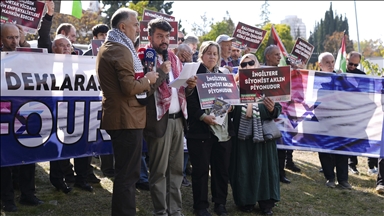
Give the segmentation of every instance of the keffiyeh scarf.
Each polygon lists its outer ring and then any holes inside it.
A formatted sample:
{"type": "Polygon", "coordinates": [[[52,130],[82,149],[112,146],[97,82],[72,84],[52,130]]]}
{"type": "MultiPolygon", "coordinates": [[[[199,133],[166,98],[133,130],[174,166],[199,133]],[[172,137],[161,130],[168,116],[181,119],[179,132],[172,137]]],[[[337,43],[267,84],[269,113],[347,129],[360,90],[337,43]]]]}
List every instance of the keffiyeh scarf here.
{"type": "Polygon", "coordinates": [[[125,46],[131,51],[133,59],[135,75],[135,79],[139,79],[144,76],[143,67],[140,60],[137,55],[137,53],[131,40],[122,32],[118,29],[116,28],[112,28],[112,29],[108,31],[106,41],[109,41],[119,43],[125,46]]]}
{"type": "MultiPolygon", "coordinates": [[[[157,116],[157,120],[159,121],[168,111],[170,107],[172,94],[172,87],[168,86],[167,82],[165,81],[160,84],[160,85],[156,90],[154,94],[156,106],[157,116]]],[[[168,57],[171,62],[171,66],[174,79],[176,79],[179,75],[182,69],[182,64],[175,54],[172,52],[168,52],[168,57]]],[[[185,93],[185,87],[181,86],[178,90],[178,99],[180,107],[183,113],[185,119],[189,118],[188,117],[187,110],[187,105],[185,93]]],[[[160,64],[158,60],[157,63],[157,67],[160,67],[160,64]]],[[[151,46],[147,46],[146,48],[151,48],[151,46]]]]}

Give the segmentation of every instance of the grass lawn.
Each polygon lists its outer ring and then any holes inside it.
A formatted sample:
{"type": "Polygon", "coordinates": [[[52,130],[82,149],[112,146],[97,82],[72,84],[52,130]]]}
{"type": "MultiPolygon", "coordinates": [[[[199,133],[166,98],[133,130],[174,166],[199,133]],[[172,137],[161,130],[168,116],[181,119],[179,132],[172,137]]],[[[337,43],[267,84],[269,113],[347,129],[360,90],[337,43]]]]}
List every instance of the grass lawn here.
{"type": "MultiPolygon", "coordinates": [[[[325,180],[323,174],[319,172],[320,164],[317,153],[300,151],[294,151],[294,160],[297,166],[302,169],[302,173],[294,173],[287,170],[287,178],[291,180],[292,184],[281,184],[281,199],[277,206],[273,210],[275,215],[300,215],[304,216],[313,215],[317,216],[324,215],[384,215],[384,196],[376,193],[375,189],[376,175],[372,176],[367,175],[367,159],[363,157],[358,157],[359,163],[357,167],[360,172],[360,175],[349,174],[349,181],[353,188],[352,190],[346,190],[338,188],[331,189],[325,186],[325,180]]],[[[1,215],[21,215],[56,216],[67,215],[71,216],[102,215],[110,215],[112,191],[112,179],[104,178],[99,168],[99,160],[93,159],[95,169],[95,173],[101,180],[101,184],[94,184],[94,192],[92,193],[75,188],[67,195],[58,191],[49,183],[49,162],[38,163],[36,167],[36,185],[37,197],[43,200],[45,203],[37,207],[24,206],[16,203],[19,212],[11,213],[1,211],[1,215]]],[[[137,208],[137,215],[142,216],[151,215],[152,209],[152,204],[149,191],[145,191],[137,190],[136,194],[137,208]]],[[[192,202],[192,187],[182,187],[183,205],[183,214],[187,216],[193,216],[192,202]]],[[[251,213],[243,213],[238,210],[233,201],[230,185],[229,185],[229,192],[226,205],[229,215],[235,216],[256,215],[261,215],[257,206],[255,211],[251,213]]],[[[213,205],[211,205],[209,210],[214,216],[213,209],[213,205]]],[[[16,191],[16,202],[20,193],[16,191]]]]}

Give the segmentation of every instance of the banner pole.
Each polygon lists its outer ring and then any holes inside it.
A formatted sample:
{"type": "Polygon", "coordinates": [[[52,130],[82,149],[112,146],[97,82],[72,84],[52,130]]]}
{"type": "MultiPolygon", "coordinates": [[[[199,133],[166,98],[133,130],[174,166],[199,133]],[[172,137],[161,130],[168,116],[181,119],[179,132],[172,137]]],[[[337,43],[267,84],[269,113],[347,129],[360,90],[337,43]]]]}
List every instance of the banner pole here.
{"type": "MultiPolygon", "coordinates": [[[[355,13],[356,25],[357,34],[357,38],[358,52],[361,53],[361,51],[359,37],[358,22],[357,15],[356,0],[354,0],[355,13]]],[[[359,65],[360,70],[364,69],[362,68],[362,64],[359,64],[359,65]]]]}

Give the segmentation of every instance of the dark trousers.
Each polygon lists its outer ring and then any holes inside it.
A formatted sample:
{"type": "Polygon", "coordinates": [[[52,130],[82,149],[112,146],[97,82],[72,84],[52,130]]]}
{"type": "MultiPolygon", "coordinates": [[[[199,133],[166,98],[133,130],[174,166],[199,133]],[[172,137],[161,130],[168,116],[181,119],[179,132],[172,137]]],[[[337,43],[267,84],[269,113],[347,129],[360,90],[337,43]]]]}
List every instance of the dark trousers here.
{"type": "Polygon", "coordinates": [[[12,169],[18,169],[19,171],[19,183],[21,195],[20,199],[21,198],[33,197],[34,196],[35,188],[35,163],[31,164],[29,164],[17,166],[7,167],[1,167],[1,198],[2,202],[7,203],[5,202],[10,202],[14,203],[14,193],[12,177],[12,169]]]}
{"type": "Polygon", "coordinates": [[[335,174],[334,169],[336,166],[336,171],[337,179],[339,183],[343,181],[348,181],[348,157],[347,155],[343,155],[326,153],[320,153],[319,151],[319,157],[323,171],[324,175],[327,180],[335,180],[335,174]]]}
{"type": "Polygon", "coordinates": [[[368,165],[369,169],[373,169],[374,167],[378,167],[378,158],[372,158],[368,157],[368,165]]]}
{"type": "Polygon", "coordinates": [[[141,159],[142,150],[143,130],[141,129],[125,129],[121,130],[107,130],[107,132],[111,137],[115,160],[115,177],[113,186],[112,205],[112,216],[129,216],[136,215],[135,191],[136,192],[135,184],[139,179],[140,175],[141,159]]]}
{"type": "Polygon", "coordinates": [[[289,165],[293,165],[293,150],[286,150],[286,164],[289,165]]]}
{"type": "Polygon", "coordinates": [[[114,173],[114,155],[112,154],[108,154],[110,155],[100,155],[100,164],[101,162],[100,168],[103,173],[103,174],[110,173],[114,173]]]}
{"type": "Polygon", "coordinates": [[[349,156],[348,161],[348,165],[352,167],[357,167],[355,166],[359,163],[358,162],[357,156],[349,156]]]}
{"type": "Polygon", "coordinates": [[[285,168],[285,165],[290,166],[294,165],[293,164],[293,150],[290,150],[278,149],[279,168],[279,171],[280,177],[284,177],[286,176],[284,168],[285,168]]]}
{"type": "MultiPolygon", "coordinates": [[[[65,160],[50,161],[50,176],[51,184],[53,181],[57,182],[58,180],[62,180],[66,175],[67,177],[69,172],[68,169],[72,170],[72,174],[73,173],[72,166],[69,159],[63,159],[65,160]]],[[[80,158],[74,158],[74,167],[76,174],[75,181],[80,184],[84,184],[86,181],[88,173],[88,167],[90,163],[91,157],[84,157],[80,158]]]]}
{"type": "MultiPolygon", "coordinates": [[[[367,162],[368,160],[368,165],[369,169],[373,169],[373,168],[378,166],[378,160],[379,159],[375,158],[368,157],[367,162]]],[[[348,163],[349,166],[356,167],[356,166],[358,163],[358,161],[357,156],[349,156],[348,163]]]]}
{"type": "Polygon", "coordinates": [[[384,185],[384,178],[383,180],[384,176],[384,158],[380,158],[382,159],[378,159],[378,172],[377,181],[377,185],[384,185]]]}
{"type": "Polygon", "coordinates": [[[229,170],[229,166],[231,150],[232,145],[231,140],[224,142],[218,142],[218,138],[212,135],[212,138],[204,140],[198,139],[187,139],[187,146],[191,164],[193,168],[191,176],[192,176],[193,208],[198,210],[209,208],[208,195],[209,165],[211,165],[211,182],[212,202],[225,205],[228,192],[229,170]]]}

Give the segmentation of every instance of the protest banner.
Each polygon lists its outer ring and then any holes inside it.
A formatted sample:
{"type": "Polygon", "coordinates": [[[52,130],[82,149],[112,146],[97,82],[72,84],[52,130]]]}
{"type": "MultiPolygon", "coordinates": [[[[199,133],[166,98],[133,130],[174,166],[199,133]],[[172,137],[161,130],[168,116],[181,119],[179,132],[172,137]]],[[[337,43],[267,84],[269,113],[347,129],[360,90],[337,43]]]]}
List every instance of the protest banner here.
{"type": "Polygon", "coordinates": [[[198,92],[201,108],[204,109],[212,108],[213,104],[216,99],[221,99],[232,105],[239,104],[239,93],[233,74],[209,73],[202,74],[197,74],[197,82],[196,87],[198,92]]]}
{"type": "Polygon", "coordinates": [[[250,49],[251,53],[256,53],[257,50],[265,37],[266,31],[240,22],[237,25],[235,30],[233,34],[233,37],[237,39],[237,41],[241,42],[241,46],[240,44],[238,44],[239,48],[245,49],[245,45],[250,49]]]}
{"type": "Polygon", "coordinates": [[[287,102],[279,102],[282,106],[282,111],[276,122],[283,136],[281,140],[278,140],[278,148],[287,149],[293,149],[349,155],[354,155],[370,157],[384,157],[384,78],[357,74],[339,74],[315,71],[301,70],[293,70],[291,73],[292,93],[292,99],[287,102]]]}
{"type": "Polygon", "coordinates": [[[255,103],[262,102],[266,96],[272,99],[276,102],[285,101],[289,101],[291,98],[290,90],[291,92],[290,73],[290,66],[283,66],[281,67],[265,67],[253,69],[240,69],[238,73],[239,75],[240,101],[242,103],[255,103]]]}
{"type": "MultiPolygon", "coordinates": [[[[177,46],[178,25],[178,22],[174,21],[170,21],[172,22],[169,22],[172,27],[169,38],[169,48],[176,48],[177,46]]],[[[141,44],[145,44],[149,43],[148,36],[148,22],[150,21],[140,21],[140,40],[141,44]]]]}
{"type": "Polygon", "coordinates": [[[34,0],[2,0],[0,4],[1,4],[1,23],[12,23],[21,25],[26,33],[35,34],[39,25],[45,4],[46,3],[34,0]]]}
{"type": "Polygon", "coordinates": [[[176,21],[175,17],[171,16],[170,15],[159,12],[152,11],[147,9],[144,9],[142,20],[145,21],[147,21],[158,18],[162,18],[167,21],[169,22],[176,21]]]}
{"type": "MultiPolygon", "coordinates": [[[[101,92],[95,70],[95,58],[83,56],[21,52],[1,52],[1,58],[2,66],[0,76],[1,87],[0,98],[0,126],[0,141],[1,167],[47,161],[113,153],[109,135],[100,128],[101,110],[101,92]]],[[[285,149],[292,149],[371,157],[384,157],[384,78],[354,74],[337,74],[303,70],[291,71],[292,95],[291,101],[285,102],[280,102],[282,109],[281,115],[275,121],[281,131],[283,136],[281,140],[277,140],[278,148],[285,149]]],[[[211,85],[200,91],[205,98],[209,98],[208,90],[211,89],[211,93],[217,93],[214,97],[229,97],[224,93],[219,93],[220,88],[214,86],[216,82],[205,80],[206,85],[211,85]]],[[[232,74],[200,74],[211,76],[211,78],[224,76],[228,78],[232,74]]],[[[203,84],[200,79],[197,89],[203,84]]]]}
{"type": "Polygon", "coordinates": [[[1,166],[5,166],[72,158],[113,153],[110,138],[106,131],[100,129],[101,109],[101,91],[95,71],[95,59],[85,56],[20,52],[7,53],[2,51],[1,56],[1,110],[1,166]]]}
{"type": "Polygon", "coordinates": [[[98,56],[97,55],[99,51],[99,49],[104,42],[104,40],[94,40],[94,38],[91,42],[92,51],[92,55],[94,56],[98,56]]]}
{"type": "Polygon", "coordinates": [[[288,57],[289,58],[291,63],[293,63],[297,65],[306,65],[312,54],[314,49],[314,46],[306,41],[300,38],[297,38],[297,39],[291,53],[288,57]]]}

